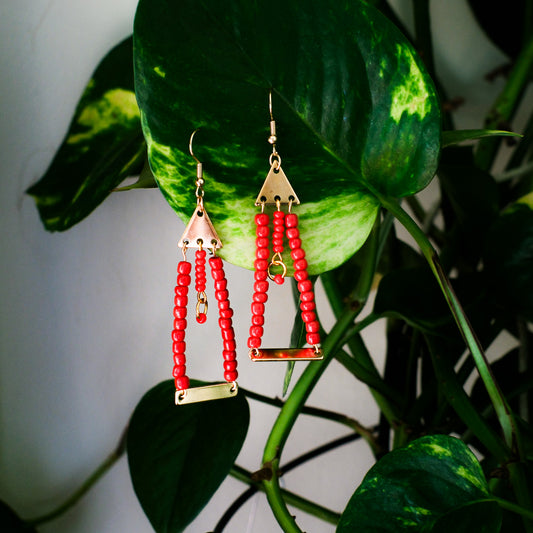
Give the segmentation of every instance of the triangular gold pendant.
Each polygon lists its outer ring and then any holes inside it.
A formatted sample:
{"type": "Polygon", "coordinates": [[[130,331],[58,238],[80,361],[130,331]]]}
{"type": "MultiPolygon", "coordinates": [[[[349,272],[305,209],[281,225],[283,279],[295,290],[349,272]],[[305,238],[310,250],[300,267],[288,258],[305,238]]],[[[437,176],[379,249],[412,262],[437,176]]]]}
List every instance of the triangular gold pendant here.
{"type": "Polygon", "coordinates": [[[197,206],[178,244],[179,247],[198,248],[201,246],[205,248],[213,248],[217,249],[223,246],[215,230],[205,209],[200,206],[197,206]]]}
{"type": "Polygon", "coordinates": [[[256,200],[255,205],[277,204],[276,198],[279,198],[279,203],[284,204],[289,204],[292,200],[292,204],[299,204],[300,202],[288,179],[276,160],[272,165],[259,194],[256,200]]]}

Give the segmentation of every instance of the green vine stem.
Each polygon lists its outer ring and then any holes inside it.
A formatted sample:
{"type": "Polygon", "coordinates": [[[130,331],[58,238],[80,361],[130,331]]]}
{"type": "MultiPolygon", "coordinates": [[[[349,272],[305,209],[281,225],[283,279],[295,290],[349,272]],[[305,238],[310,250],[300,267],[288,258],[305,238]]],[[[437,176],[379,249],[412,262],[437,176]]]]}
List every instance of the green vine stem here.
{"type": "Polygon", "coordinates": [[[349,306],[340,317],[323,343],[323,350],[324,356],[322,360],[309,363],[295,385],[279,414],[272,428],[266,443],[263,455],[263,470],[268,473],[263,484],[269,503],[274,515],[282,529],[286,533],[302,533],[287,506],[279,484],[279,466],[281,454],[290,432],[306,401],[318,380],[342,345],[345,334],[361,311],[368,297],[374,276],[379,245],[379,224],[376,225],[369,239],[367,251],[368,257],[353,294],[353,298],[357,305],[349,306]]]}
{"type": "Polygon", "coordinates": [[[511,450],[515,450],[518,444],[515,425],[511,411],[493,374],[482,347],[440,263],[437,253],[426,236],[416,223],[402,207],[397,200],[382,196],[377,193],[382,205],[394,215],[416,241],[421,250],[438,282],[456,323],[472,355],[479,373],[488,393],[500,423],[506,444],[511,450]]]}
{"type": "Polygon", "coordinates": [[[125,452],[126,448],[126,444],[127,428],[123,433],[117,446],[82,484],[80,487],[55,509],[44,515],[31,519],[23,520],[28,524],[32,526],[38,526],[53,520],[59,517],[77,504],[82,498],[107,472],[122,456],[125,452]]]}
{"type": "Polygon", "coordinates": [[[533,512],[531,509],[527,509],[521,506],[509,501],[495,496],[491,496],[491,500],[492,499],[497,502],[500,507],[507,510],[520,515],[529,520],[533,520],[533,512]]]}
{"type": "MultiPolygon", "coordinates": [[[[533,69],[533,35],[529,35],[509,75],[504,88],[497,98],[492,107],[485,125],[486,129],[502,129],[501,126],[508,122],[512,117],[517,108],[524,90],[530,80],[531,72],[533,69]]],[[[501,141],[498,137],[484,138],[479,142],[475,156],[475,162],[483,170],[489,170],[494,160],[501,141]]]]}

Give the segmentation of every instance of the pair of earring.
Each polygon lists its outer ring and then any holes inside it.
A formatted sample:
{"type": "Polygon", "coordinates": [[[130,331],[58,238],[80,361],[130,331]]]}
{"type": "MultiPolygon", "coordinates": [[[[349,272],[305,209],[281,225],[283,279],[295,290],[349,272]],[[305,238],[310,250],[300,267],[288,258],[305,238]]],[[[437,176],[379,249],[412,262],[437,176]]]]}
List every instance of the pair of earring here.
{"type": "MultiPolygon", "coordinates": [[[[308,275],[305,254],[299,234],[298,217],[292,210],[292,206],[301,203],[281,167],[281,158],[276,149],[276,126],[272,111],[272,95],[270,91],[269,95],[270,129],[269,142],[272,146],[272,153],[269,158],[270,169],[254,205],[262,208],[255,217],[256,233],[256,248],[254,266],[254,287],[250,333],[248,340],[249,355],[252,361],[307,361],[321,359],[319,323],[316,317],[313,285],[308,275]],[[269,280],[282,285],[287,274],[287,268],[282,254],[284,250],[284,236],[287,239],[300,297],[301,316],[306,328],[306,340],[311,348],[281,349],[267,349],[261,348],[264,325],[265,304],[268,299],[269,280]],[[270,253],[270,217],[266,209],[273,206],[272,257],[270,253]],[[281,206],[287,206],[287,214],[282,211],[281,206]]],[[[173,373],[176,388],[175,401],[177,405],[231,397],[238,393],[237,375],[236,344],[226,279],[221,258],[215,254],[222,244],[204,207],[204,183],[202,164],[195,156],[191,146],[196,130],[190,137],[189,152],[197,163],[196,192],[197,206],[178,244],[183,253],[183,260],[179,262],[174,302],[174,327],[172,332],[174,368],[173,373]],[[185,338],[188,292],[191,281],[192,265],[187,261],[186,254],[188,248],[196,248],[195,257],[196,320],[200,325],[206,321],[208,305],[206,294],[206,256],[208,250],[212,255],[209,260],[219,312],[219,324],[222,336],[225,383],[191,388],[186,372],[185,338]]]]}

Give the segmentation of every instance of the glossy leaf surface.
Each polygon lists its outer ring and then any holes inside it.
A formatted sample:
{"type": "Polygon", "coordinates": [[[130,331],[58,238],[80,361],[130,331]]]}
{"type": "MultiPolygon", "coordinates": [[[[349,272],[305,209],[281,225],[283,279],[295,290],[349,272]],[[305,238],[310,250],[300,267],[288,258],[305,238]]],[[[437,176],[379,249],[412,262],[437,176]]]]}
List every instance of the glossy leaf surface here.
{"type": "Polygon", "coordinates": [[[277,125],[277,146],[283,169],[303,204],[294,209],[300,215],[301,231],[311,273],[319,273],[341,264],[365,242],[379,207],[370,189],[398,197],[411,194],[426,186],[436,170],[440,138],[439,110],[434,88],[414,50],[394,26],[374,8],[362,2],[274,0],[186,1],[140,0],[135,20],[134,49],[137,94],[152,170],[167,200],[185,222],[194,210],[195,163],[188,153],[188,139],[194,129],[202,128],[195,138],[195,153],[203,163],[206,176],[205,206],[225,246],[220,255],[234,263],[251,269],[254,256],[254,203],[270,167],[268,92],[273,89],[273,112],[277,125]]]}
{"type": "MultiPolygon", "coordinates": [[[[249,410],[245,396],[241,392],[233,398],[176,406],[174,402],[174,383],[170,380],[159,384],[145,394],[134,411],[128,432],[127,449],[130,473],[135,491],[143,509],[157,533],[169,533],[182,532],[206,504],[228,474],[245,439],[249,421],[249,410]]],[[[191,380],[191,386],[206,385],[191,380]]]]}
{"type": "Polygon", "coordinates": [[[146,148],[140,124],[140,115],[134,94],[132,64],[132,38],[130,37],[111,50],[98,66],[91,78],[77,106],[66,136],[44,176],[26,191],[35,198],[42,222],[48,231],[61,231],[66,230],[90,214],[125,178],[140,173],[146,158],[146,148]]]}
{"type": "Polygon", "coordinates": [[[404,531],[445,532],[451,516],[455,517],[453,532],[472,532],[472,522],[468,517],[472,512],[477,518],[476,531],[498,532],[501,517],[498,505],[490,499],[488,488],[480,464],[464,443],[458,439],[444,435],[433,435],[420,438],[404,448],[399,448],[386,455],[372,467],[349,502],[341,518],[337,532],[368,531],[375,533],[395,533],[404,531]]]}

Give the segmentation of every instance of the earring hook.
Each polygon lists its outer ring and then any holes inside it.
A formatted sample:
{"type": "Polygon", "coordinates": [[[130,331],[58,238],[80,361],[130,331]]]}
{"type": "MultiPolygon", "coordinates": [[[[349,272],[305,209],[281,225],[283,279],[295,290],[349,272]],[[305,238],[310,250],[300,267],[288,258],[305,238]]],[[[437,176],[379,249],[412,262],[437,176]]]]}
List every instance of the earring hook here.
{"type": "Polygon", "coordinates": [[[198,128],[192,132],[189,142],[189,150],[190,154],[197,163],[196,182],[195,181],[196,189],[196,194],[198,208],[199,207],[203,209],[203,203],[204,191],[203,186],[205,182],[203,178],[203,167],[202,163],[195,155],[192,147],[193,139],[198,130],[198,128]]]}

